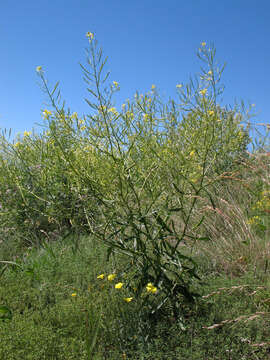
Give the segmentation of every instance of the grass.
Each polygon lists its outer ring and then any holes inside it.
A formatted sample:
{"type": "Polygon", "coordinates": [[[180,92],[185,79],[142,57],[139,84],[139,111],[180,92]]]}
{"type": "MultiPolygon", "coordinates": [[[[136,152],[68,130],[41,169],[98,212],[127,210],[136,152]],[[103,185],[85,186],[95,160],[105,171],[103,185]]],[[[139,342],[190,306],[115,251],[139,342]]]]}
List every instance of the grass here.
{"type": "Polygon", "coordinates": [[[175,319],[169,307],[165,309],[155,318],[140,319],[136,314],[138,310],[136,300],[129,303],[123,302],[123,297],[129,295],[126,289],[116,290],[114,286],[121,278],[121,269],[125,263],[125,258],[115,258],[115,262],[106,262],[106,247],[89,237],[80,238],[78,250],[74,251],[72,238],[50,245],[50,251],[32,249],[22,258],[16,260],[20,267],[10,265],[1,276],[0,303],[7,306],[12,313],[12,318],[0,321],[0,357],[8,359],[112,359],[267,359],[270,355],[270,327],[269,323],[270,305],[270,285],[268,272],[255,275],[249,271],[239,277],[229,277],[225,274],[216,275],[213,268],[208,268],[208,273],[203,274],[206,268],[205,259],[201,262],[201,277],[204,284],[200,289],[202,296],[194,305],[182,302],[182,315],[175,319]],[[100,273],[116,273],[118,277],[111,282],[106,279],[96,279],[100,273]],[[93,347],[89,358],[89,347],[93,347]]]}

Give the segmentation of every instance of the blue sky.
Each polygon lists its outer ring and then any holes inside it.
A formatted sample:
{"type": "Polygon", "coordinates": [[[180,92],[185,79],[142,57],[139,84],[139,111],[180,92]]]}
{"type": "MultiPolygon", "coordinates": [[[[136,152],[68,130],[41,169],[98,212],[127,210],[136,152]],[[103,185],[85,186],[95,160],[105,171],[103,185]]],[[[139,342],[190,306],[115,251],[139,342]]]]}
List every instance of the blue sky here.
{"type": "Polygon", "coordinates": [[[89,112],[89,108],[84,99],[87,95],[86,86],[82,79],[82,74],[79,63],[85,64],[86,32],[93,31],[108,58],[108,67],[111,72],[111,79],[119,82],[121,86],[120,96],[124,100],[132,96],[136,91],[147,92],[154,83],[164,96],[174,96],[176,92],[175,84],[188,81],[190,75],[200,72],[200,63],[195,54],[201,42],[214,43],[217,50],[217,60],[227,64],[223,77],[225,88],[223,104],[233,104],[235,98],[256,104],[257,122],[269,123],[270,67],[270,26],[269,22],[270,4],[268,0],[253,1],[231,0],[216,1],[210,0],[169,0],[165,1],[151,0],[124,1],[120,0],[64,0],[30,0],[20,1],[10,0],[0,2],[0,128],[10,128],[16,133],[31,129],[41,122],[41,109],[45,107],[47,99],[39,87],[39,80],[35,70],[38,65],[42,66],[52,87],[59,79],[63,97],[71,110],[81,114],[89,112]]]}

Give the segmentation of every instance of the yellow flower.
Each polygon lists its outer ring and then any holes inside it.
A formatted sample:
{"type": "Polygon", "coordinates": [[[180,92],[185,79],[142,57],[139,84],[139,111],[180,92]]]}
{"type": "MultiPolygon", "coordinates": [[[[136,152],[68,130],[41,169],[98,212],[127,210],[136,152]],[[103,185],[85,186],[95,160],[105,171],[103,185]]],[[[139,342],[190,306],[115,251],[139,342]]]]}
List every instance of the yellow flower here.
{"type": "Polygon", "coordinates": [[[183,85],[181,84],[177,84],[176,87],[178,88],[182,88],[183,85]]]}
{"type": "Polygon", "coordinates": [[[116,275],[117,274],[109,274],[108,276],[108,280],[111,281],[113,281],[115,279],[116,275]]]}
{"type": "Polygon", "coordinates": [[[86,126],[82,126],[81,129],[83,132],[86,128],[86,126]]]}
{"type": "Polygon", "coordinates": [[[134,119],[134,113],[133,113],[129,111],[127,111],[126,116],[131,117],[129,118],[134,119]]]}
{"type": "Polygon", "coordinates": [[[91,42],[93,40],[94,36],[94,34],[90,32],[88,32],[87,31],[86,36],[89,40],[91,42]]]}
{"type": "Polygon", "coordinates": [[[111,112],[114,116],[118,116],[119,114],[117,110],[115,110],[117,109],[113,107],[109,109],[108,108],[108,112],[111,112]]]}
{"type": "Polygon", "coordinates": [[[124,284],[120,282],[116,284],[115,287],[117,289],[121,289],[123,285],[124,284]]]}
{"type": "Polygon", "coordinates": [[[208,73],[208,75],[212,75],[212,71],[210,70],[208,73]]]}
{"type": "Polygon", "coordinates": [[[153,284],[152,283],[148,283],[146,287],[147,292],[149,292],[153,293],[153,294],[157,292],[157,288],[153,286],[153,284]]]}
{"type": "Polygon", "coordinates": [[[76,297],[77,295],[77,293],[72,293],[71,295],[72,297],[76,297]]]}
{"type": "Polygon", "coordinates": [[[22,143],[18,142],[17,143],[16,142],[14,146],[16,147],[20,147],[18,146],[22,143]]]}
{"type": "Polygon", "coordinates": [[[31,132],[24,131],[24,135],[25,137],[31,135],[31,132]]]}
{"type": "Polygon", "coordinates": [[[104,279],[105,275],[106,274],[99,274],[101,275],[97,276],[97,279],[104,279]]]}
{"type": "Polygon", "coordinates": [[[71,119],[77,119],[78,117],[78,116],[77,112],[73,112],[71,116],[71,119]]]}
{"type": "Polygon", "coordinates": [[[41,66],[37,66],[36,68],[36,72],[41,72],[42,71],[42,67],[41,66]]]}
{"type": "Polygon", "coordinates": [[[213,110],[209,110],[208,113],[209,117],[210,116],[214,115],[214,111],[213,110]]]}
{"type": "Polygon", "coordinates": [[[50,111],[45,109],[43,112],[43,115],[44,119],[48,119],[48,117],[53,113],[50,111]]]}
{"type": "Polygon", "coordinates": [[[207,89],[204,89],[200,91],[199,92],[201,96],[205,96],[207,92],[207,89]]]}
{"type": "Polygon", "coordinates": [[[190,155],[191,158],[194,157],[195,153],[195,152],[196,151],[192,150],[189,155],[190,155]]]}
{"type": "Polygon", "coordinates": [[[149,120],[150,119],[150,115],[148,114],[143,114],[144,121],[145,120],[149,120]]]}
{"type": "Polygon", "coordinates": [[[119,85],[119,83],[115,81],[113,81],[113,85],[117,88],[119,85]]]}
{"type": "Polygon", "coordinates": [[[201,45],[201,46],[205,47],[203,46],[206,46],[206,42],[202,42],[201,45]]]}
{"type": "Polygon", "coordinates": [[[124,298],[123,300],[128,303],[132,301],[133,299],[133,297],[126,297],[128,298],[124,298]]]}
{"type": "Polygon", "coordinates": [[[153,90],[157,87],[153,84],[152,86],[151,86],[152,91],[153,90]]]}

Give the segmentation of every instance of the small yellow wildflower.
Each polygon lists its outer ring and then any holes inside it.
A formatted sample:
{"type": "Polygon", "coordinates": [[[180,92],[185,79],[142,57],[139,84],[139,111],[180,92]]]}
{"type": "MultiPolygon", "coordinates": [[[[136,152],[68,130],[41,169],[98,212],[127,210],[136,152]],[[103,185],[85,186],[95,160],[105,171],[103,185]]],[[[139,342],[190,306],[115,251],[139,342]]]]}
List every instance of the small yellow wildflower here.
{"type": "Polygon", "coordinates": [[[77,295],[77,293],[72,293],[71,295],[72,297],[76,297],[77,295]]]}
{"type": "Polygon", "coordinates": [[[246,222],[251,225],[258,224],[260,219],[259,216],[255,216],[251,218],[246,222]]]}
{"type": "Polygon", "coordinates": [[[212,75],[212,71],[210,70],[208,73],[208,75],[212,75]]]}
{"type": "Polygon", "coordinates": [[[20,147],[18,146],[22,143],[18,142],[17,143],[16,142],[14,146],[16,147],[20,147]]]}
{"type": "Polygon", "coordinates": [[[48,117],[53,113],[50,111],[45,109],[43,112],[43,115],[44,119],[48,119],[48,117]]]}
{"type": "Polygon", "coordinates": [[[148,114],[143,114],[144,121],[145,120],[149,120],[150,119],[150,115],[148,114]]]}
{"type": "Polygon", "coordinates": [[[32,135],[31,134],[31,132],[24,131],[24,137],[32,135]]]}
{"type": "Polygon", "coordinates": [[[116,275],[117,274],[109,274],[108,276],[108,280],[111,281],[113,281],[115,279],[116,275]]]}
{"type": "Polygon", "coordinates": [[[91,42],[93,40],[94,36],[94,34],[90,32],[88,32],[87,31],[86,36],[89,40],[91,42]]]}
{"type": "Polygon", "coordinates": [[[177,84],[176,87],[178,88],[182,88],[184,86],[181,84],[177,84]]]}
{"type": "Polygon", "coordinates": [[[105,275],[106,274],[101,274],[97,276],[97,279],[104,279],[105,275]]]}
{"type": "Polygon", "coordinates": [[[115,287],[117,289],[121,289],[123,285],[123,284],[124,283],[120,282],[116,284],[115,287]]]}
{"type": "Polygon", "coordinates": [[[153,293],[153,294],[157,292],[157,288],[153,286],[153,284],[152,283],[148,283],[146,287],[147,292],[149,292],[153,293]]]}
{"type": "Polygon", "coordinates": [[[42,71],[42,67],[41,66],[37,66],[36,68],[36,72],[38,72],[38,73],[42,71]]]}
{"type": "Polygon", "coordinates": [[[83,131],[86,130],[86,126],[85,125],[81,127],[82,132],[83,131]]]}
{"type": "Polygon", "coordinates": [[[119,114],[115,107],[111,107],[113,108],[109,108],[108,111],[109,113],[110,111],[113,115],[118,116],[119,114]]]}
{"type": "Polygon", "coordinates": [[[130,118],[133,119],[134,119],[134,113],[133,113],[129,111],[127,111],[125,115],[130,118]]]}
{"type": "Polygon", "coordinates": [[[206,46],[206,42],[202,42],[201,45],[202,47],[206,46]]]}
{"type": "Polygon", "coordinates": [[[119,83],[115,81],[113,81],[113,85],[117,88],[119,85],[119,83]]]}
{"type": "Polygon", "coordinates": [[[201,96],[205,96],[207,92],[207,89],[204,89],[200,91],[199,92],[201,96]]]}
{"type": "Polygon", "coordinates": [[[157,87],[153,84],[152,86],[151,86],[152,91],[153,90],[157,87]]]}
{"type": "Polygon", "coordinates": [[[132,301],[133,299],[133,297],[126,297],[128,298],[124,298],[123,300],[128,303],[132,301]]]}
{"type": "Polygon", "coordinates": [[[208,113],[209,117],[210,116],[214,115],[214,111],[213,110],[209,110],[208,113]]]}
{"type": "Polygon", "coordinates": [[[195,152],[196,151],[192,150],[189,155],[190,155],[191,158],[193,158],[195,154],[195,152]]]}
{"type": "Polygon", "coordinates": [[[73,112],[71,116],[71,119],[77,119],[78,117],[78,116],[77,112],[73,112]]]}

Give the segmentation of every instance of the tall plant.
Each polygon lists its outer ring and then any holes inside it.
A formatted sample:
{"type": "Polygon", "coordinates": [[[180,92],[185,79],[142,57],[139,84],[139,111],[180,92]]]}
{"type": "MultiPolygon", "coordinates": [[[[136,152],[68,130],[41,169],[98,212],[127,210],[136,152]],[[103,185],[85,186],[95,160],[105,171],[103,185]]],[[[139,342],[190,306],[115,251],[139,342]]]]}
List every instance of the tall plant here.
{"type": "Polygon", "coordinates": [[[154,86],[151,91],[143,95],[136,94],[134,101],[128,100],[118,111],[113,102],[114,94],[121,89],[117,81],[109,82],[109,74],[105,72],[107,58],[104,59],[102,51],[92,33],[87,33],[89,44],[87,59],[87,66],[82,66],[84,76],[91,98],[86,100],[92,111],[83,120],[84,131],[69,124],[70,118],[63,108],[59,109],[54,96],[57,86],[50,92],[43,73],[38,72],[51,100],[55,112],[48,117],[51,134],[60,146],[59,133],[59,115],[63,126],[70,128],[71,141],[79,148],[71,150],[61,145],[63,156],[70,165],[70,169],[79,184],[88,179],[89,184],[96,183],[95,194],[99,201],[99,220],[93,233],[108,245],[108,256],[117,251],[127,256],[127,266],[122,271],[126,275],[129,287],[137,299],[144,299],[143,303],[153,314],[169,300],[176,314],[182,297],[192,303],[197,295],[193,288],[194,281],[198,280],[197,265],[187,248],[195,242],[208,240],[200,236],[200,227],[205,217],[198,218],[195,211],[202,201],[213,201],[208,189],[211,184],[218,181],[222,177],[221,164],[232,158],[246,145],[247,135],[239,126],[240,120],[235,111],[225,113],[217,103],[217,99],[224,89],[219,85],[223,68],[219,70],[215,63],[215,49],[202,42],[198,55],[205,65],[202,69],[202,74],[188,85],[177,84],[177,89],[180,102],[173,101],[163,104],[154,86]]]}

